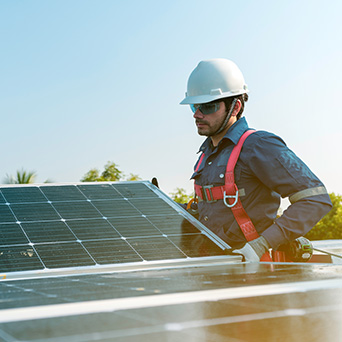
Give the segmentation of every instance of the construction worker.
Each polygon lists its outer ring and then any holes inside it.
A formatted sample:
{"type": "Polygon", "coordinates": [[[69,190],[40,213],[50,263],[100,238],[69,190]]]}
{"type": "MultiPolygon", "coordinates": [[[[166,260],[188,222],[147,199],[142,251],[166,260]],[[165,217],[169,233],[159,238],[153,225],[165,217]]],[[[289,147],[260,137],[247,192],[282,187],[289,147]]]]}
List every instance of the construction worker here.
{"type": "Polygon", "coordinates": [[[329,196],[323,184],[299,158],[286,145],[280,137],[265,131],[251,131],[243,114],[245,105],[248,99],[248,89],[243,76],[236,64],[226,59],[213,59],[200,62],[188,78],[186,98],[180,103],[190,105],[197,128],[198,134],[207,137],[200,149],[201,154],[195,166],[192,178],[195,182],[195,191],[198,201],[199,220],[234,249],[245,256],[246,261],[258,261],[271,248],[275,251],[281,246],[305,234],[325,215],[330,211],[332,204],[329,196]],[[237,161],[233,169],[233,180],[227,175],[228,163],[240,139],[248,130],[240,152],[234,152],[237,161]],[[277,218],[281,198],[289,198],[291,205],[277,218]]]}

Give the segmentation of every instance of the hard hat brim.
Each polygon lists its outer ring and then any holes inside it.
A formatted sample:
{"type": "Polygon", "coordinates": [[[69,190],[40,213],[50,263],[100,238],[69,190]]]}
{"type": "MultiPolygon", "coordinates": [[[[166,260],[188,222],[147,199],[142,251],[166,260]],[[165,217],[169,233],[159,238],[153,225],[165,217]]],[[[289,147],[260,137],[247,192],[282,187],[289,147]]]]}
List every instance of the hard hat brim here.
{"type": "Polygon", "coordinates": [[[223,93],[219,95],[204,95],[190,96],[186,96],[180,103],[181,105],[188,104],[199,104],[208,103],[216,100],[240,95],[246,93],[248,93],[248,89],[244,91],[236,92],[229,92],[223,93]]]}

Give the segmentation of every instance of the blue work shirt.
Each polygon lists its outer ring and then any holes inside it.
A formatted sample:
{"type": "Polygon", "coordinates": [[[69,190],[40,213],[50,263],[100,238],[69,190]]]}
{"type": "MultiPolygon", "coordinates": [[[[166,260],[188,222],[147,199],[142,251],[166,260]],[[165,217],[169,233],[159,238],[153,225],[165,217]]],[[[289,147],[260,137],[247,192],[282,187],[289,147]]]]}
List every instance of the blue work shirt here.
{"type": "MultiPolygon", "coordinates": [[[[269,243],[273,249],[298,237],[306,234],[321,218],[330,211],[332,204],[323,184],[299,158],[289,149],[281,138],[271,133],[264,131],[257,131],[246,138],[234,171],[235,182],[239,190],[240,199],[245,210],[251,219],[256,229],[269,243]],[[278,219],[277,215],[281,198],[289,197],[291,204],[278,219]]],[[[243,133],[250,129],[244,117],[233,124],[220,142],[217,147],[213,146],[210,137],[205,140],[200,149],[204,156],[197,171],[191,177],[199,186],[222,186],[225,182],[225,172],[228,160],[233,148],[238,142],[243,133]]],[[[222,199],[214,202],[200,201],[198,205],[200,221],[233,248],[240,248],[245,244],[246,240],[232,213],[231,209],[226,206],[222,199]]],[[[199,163],[199,159],[194,167],[195,171],[199,163]]]]}

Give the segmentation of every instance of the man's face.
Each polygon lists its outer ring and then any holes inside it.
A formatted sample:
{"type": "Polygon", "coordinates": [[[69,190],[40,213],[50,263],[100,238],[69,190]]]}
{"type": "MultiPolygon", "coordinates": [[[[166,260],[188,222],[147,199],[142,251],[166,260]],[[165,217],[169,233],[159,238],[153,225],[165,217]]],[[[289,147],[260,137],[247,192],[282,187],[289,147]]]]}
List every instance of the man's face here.
{"type": "Polygon", "coordinates": [[[225,103],[223,101],[219,102],[219,109],[215,112],[210,114],[204,115],[198,108],[195,112],[193,116],[194,117],[198,132],[199,135],[208,136],[212,136],[216,133],[223,123],[227,115],[225,103]]]}

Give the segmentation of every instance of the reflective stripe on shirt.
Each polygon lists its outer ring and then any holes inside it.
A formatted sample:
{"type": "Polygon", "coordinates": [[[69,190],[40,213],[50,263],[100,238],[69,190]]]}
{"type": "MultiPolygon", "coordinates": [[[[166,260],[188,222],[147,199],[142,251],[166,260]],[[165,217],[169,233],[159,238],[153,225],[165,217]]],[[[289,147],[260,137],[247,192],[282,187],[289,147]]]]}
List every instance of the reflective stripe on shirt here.
{"type": "Polygon", "coordinates": [[[327,194],[327,191],[325,187],[323,186],[318,186],[320,187],[316,187],[303,190],[296,193],[288,197],[291,203],[292,204],[300,200],[308,197],[320,195],[327,194]]]}

